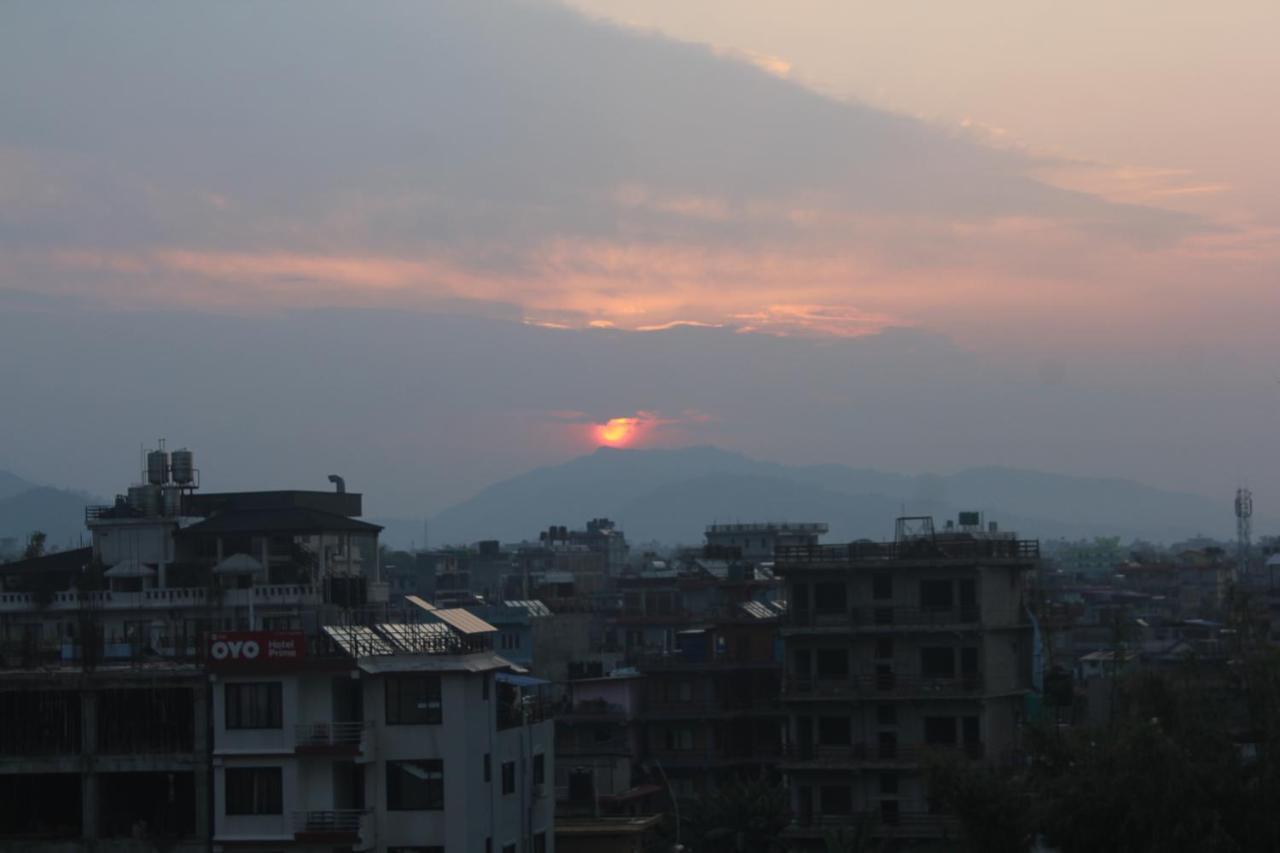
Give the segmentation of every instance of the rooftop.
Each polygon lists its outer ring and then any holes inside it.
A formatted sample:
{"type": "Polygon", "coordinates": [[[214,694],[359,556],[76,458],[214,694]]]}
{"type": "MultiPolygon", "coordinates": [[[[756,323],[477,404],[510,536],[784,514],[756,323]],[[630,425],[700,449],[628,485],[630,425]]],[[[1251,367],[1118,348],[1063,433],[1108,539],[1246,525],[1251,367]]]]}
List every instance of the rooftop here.
{"type": "Polygon", "coordinates": [[[238,508],[220,512],[202,521],[189,525],[180,531],[180,535],[215,534],[242,534],[269,531],[284,533],[323,533],[334,532],[375,533],[381,531],[382,527],[347,516],[308,507],[278,507],[274,508],[238,508]]]}

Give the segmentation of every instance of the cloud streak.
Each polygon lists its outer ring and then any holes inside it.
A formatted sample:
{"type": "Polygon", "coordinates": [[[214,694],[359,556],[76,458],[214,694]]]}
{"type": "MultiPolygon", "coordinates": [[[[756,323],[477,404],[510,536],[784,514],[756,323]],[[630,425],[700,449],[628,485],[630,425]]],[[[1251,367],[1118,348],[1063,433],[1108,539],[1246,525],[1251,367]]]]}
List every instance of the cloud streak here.
{"type": "Polygon", "coordinates": [[[1050,300],[1068,298],[1081,279],[1148,276],[1147,254],[1172,252],[1215,231],[1194,217],[1141,204],[1213,189],[1174,183],[1112,199],[1039,180],[1040,159],[863,105],[832,101],[785,79],[790,67],[775,57],[734,55],[590,22],[564,9],[523,3],[474,4],[450,0],[428,5],[392,2],[357,8],[326,2],[193,11],[171,6],[136,17],[96,8],[69,22],[37,5],[23,7],[0,35],[0,100],[12,109],[0,136],[0,287],[75,295],[118,307],[165,304],[244,311],[305,305],[360,305],[502,314],[546,325],[651,330],[687,323],[779,334],[859,335],[1002,306],[1030,287],[1050,300]]]}

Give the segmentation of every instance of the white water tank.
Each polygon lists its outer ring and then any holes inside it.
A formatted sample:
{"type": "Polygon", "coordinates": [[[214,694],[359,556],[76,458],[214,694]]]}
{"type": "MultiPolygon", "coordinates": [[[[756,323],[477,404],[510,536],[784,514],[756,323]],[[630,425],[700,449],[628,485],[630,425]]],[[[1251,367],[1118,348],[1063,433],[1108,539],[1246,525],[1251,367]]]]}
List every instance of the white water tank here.
{"type": "Polygon", "coordinates": [[[180,485],[191,485],[194,481],[195,476],[194,457],[193,452],[185,448],[173,451],[171,461],[171,475],[172,481],[180,485]]]}
{"type": "Polygon", "coordinates": [[[129,486],[128,493],[128,503],[136,511],[145,516],[150,517],[159,515],[161,507],[161,492],[158,486],[150,484],[129,486]]]}
{"type": "Polygon", "coordinates": [[[169,454],[163,450],[152,450],[146,454],[147,474],[147,481],[152,485],[159,486],[164,484],[168,481],[169,465],[169,454]]]}

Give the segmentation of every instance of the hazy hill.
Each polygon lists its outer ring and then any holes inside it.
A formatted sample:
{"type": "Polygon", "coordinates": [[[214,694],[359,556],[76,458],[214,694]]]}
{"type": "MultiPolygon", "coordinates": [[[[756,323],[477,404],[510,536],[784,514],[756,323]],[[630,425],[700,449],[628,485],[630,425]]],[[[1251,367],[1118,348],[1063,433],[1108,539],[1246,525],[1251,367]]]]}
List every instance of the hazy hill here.
{"type": "Polygon", "coordinates": [[[84,493],[35,485],[6,471],[0,471],[0,538],[14,537],[22,545],[32,531],[40,530],[46,533],[49,546],[63,548],[76,545],[83,537],[87,540],[87,531],[84,524],[84,509],[87,504],[102,502],[84,493]]]}
{"type": "Polygon", "coordinates": [[[949,475],[908,476],[839,465],[785,466],[709,447],[670,450],[600,450],[561,465],[543,468],[490,486],[472,498],[438,514],[431,522],[432,543],[461,543],[489,537],[511,541],[531,537],[551,523],[577,525],[602,514],[618,520],[633,541],[698,542],[704,525],[713,521],[808,520],[829,522],[832,539],[891,537],[894,518],[901,514],[931,514],[940,520],[964,510],[981,510],[1004,527],[1041,538],[1105,535],[1173,541],[1199,533],[1222,537],[1232,536],[1234,521],[1229,500],[1213,501],[1201,495],[1171,492],[1120,479],[1086,478],[1000,467],[973,468],[949,475]]]}
{"type": "Polygon", "coordinates": [[[0,500],[11,497],[25,491],[35,488],[34,484],[10,472],[4,470],[0,470],[0,500]]]}

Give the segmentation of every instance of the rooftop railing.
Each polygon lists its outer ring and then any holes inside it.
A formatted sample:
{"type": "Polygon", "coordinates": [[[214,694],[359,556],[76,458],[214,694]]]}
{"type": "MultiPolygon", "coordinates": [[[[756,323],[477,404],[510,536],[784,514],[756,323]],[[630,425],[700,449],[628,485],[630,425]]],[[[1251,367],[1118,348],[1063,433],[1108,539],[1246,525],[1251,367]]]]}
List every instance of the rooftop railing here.
{"type": "Polygon", "coordinates": [[[852,563],[902,561],[992,560],[1031,561],[1039,560],[1039,540],[1021,540],[1009,538],[951,538],[950,537],[924,538],[890,542],[859,541],[841,545],[814,545],[780,546],[775,551],[775,564],[779,569],[796,568],[842,567],[852,563]]]}

